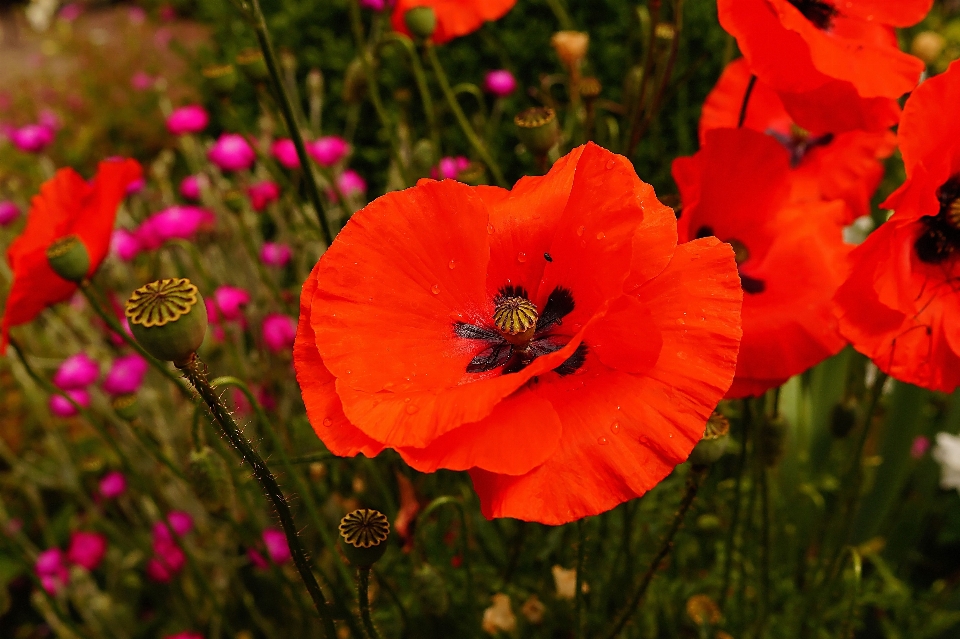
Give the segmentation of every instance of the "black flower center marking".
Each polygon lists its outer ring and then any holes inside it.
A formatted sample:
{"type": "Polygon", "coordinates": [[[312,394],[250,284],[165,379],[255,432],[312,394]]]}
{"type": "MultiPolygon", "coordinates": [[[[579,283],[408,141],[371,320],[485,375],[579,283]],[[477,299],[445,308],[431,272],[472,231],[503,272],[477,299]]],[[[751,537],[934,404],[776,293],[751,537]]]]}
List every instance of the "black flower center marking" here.
{"type": "Polygon", "coordinates": [[[914,244],[918,259],[926,263],[938,264],[944,261],[960,249],[960,173],[949,178],[937,191],[937,196],[940,206],[936,216],[923,216],[919,222],[922,229],[914,244]]]}
{"type": "MultiPolygon", "coordinates": [[[[752,277],[743,273],[742,266],[749,261],[750,257],[749,251],[744,243],[734,238],[726,240],[733,248],[743,291],[749,294],[757,294],[762,293],[765,289],[765,281],[757,278],[752,277]]],[[[705,225],[699,228],[696,234],[697,239],[705,237],[715,236],[713,228],[709,226],[705,225]]]]}
{"type": "Polygon", "coordinates": [[[808,152],[816,148],[829,145],[834,139],[833,133],[827,133],[817,136],[813,136],[805,130],[793,124],[789,134],[771,130],[766,132],[776,139],[789,151],[791,168],[797,168],[808,152]]]}
{"type": "MultiPolygon", "coordinates": [[[[521,287],[505,286],[499,290],[495,300],[495,309],[492,327],[481,326],[459,322],[454,323],[454,333],[460,338],[486,342],[489,346],[473,358],[466,368],[467,373],[486,372],[503,366],[503,375],[518,372],[533,362],[536,358],[562,349],[569,342],[566,337],[551,334],[554,328],[561,325],[564,317],[574,310],[575,304],[572,293],[563,287],[556,287],[550,295],[541,313],[530,299],[527,291],[521,287]]],[[[561,375],[572,374],[583,365],[588,351],[586,344],[581,343],[570,357],[554,370],[561,375]]]]}
{"type": "Polygon", "coordinates": [[[831,4],[822,0],[787,0],[794,6],[811,22],[818,28],[822,30],[830,29],[833,19],[838,13],[835,7],[831,4]]]}

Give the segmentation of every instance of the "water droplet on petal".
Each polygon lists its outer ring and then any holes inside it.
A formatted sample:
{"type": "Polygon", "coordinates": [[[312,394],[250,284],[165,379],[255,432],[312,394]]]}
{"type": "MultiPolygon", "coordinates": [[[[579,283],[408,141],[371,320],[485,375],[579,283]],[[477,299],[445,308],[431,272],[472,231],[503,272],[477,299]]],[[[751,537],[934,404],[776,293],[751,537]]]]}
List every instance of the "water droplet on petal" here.
{"type": "Polygon", "coordinates": [[[578,236],[582,236],[585,229],[585,228],[586,227],[581,225],[577,230],[577,234],[578,236]]]}
{"type": "Polygon", "coordinates": [[[596,238],[599,240],[601,240],[605,238],[605,233],[601,231],[597,233],[596,238]]]}
{"type": "Polygon", "coordinates": [[[405,403],[409,403],[411,400],[411,398],[409,397],[405,397],[404,400],[405,403]]]}
{"type": "Polygon", "coordinates": [[[526,253],[522,251],[518,253],[517,258],[518,262],[523,263],[525,262],[527,258],[526,253]]]}
{"type": "Polygon", "coordinates": [[[455,260],[453,260],[451,259],[448,264],[449,269],[453,270],[456,266],[455,260]]]}
{"type": "Polygon", "coordinates": [[[496,231],[495,230],[492,224],[488,224],[486,228],[488,234],[492,234],[496,231]]]}
{"type": "Polygon", "coordinates": [[[432,286],[431,291],[432,293],[436,295],[440,293],[440,289],[438,285],[436,284],[432,286]]]}
{"type": "Polygon", "coordinates": [[[613,422],[610,428],[611,430],[614,434],[618,434],[620,431],[620,426],[619,422],[614,421],[616,422],[613,422]]]}
{"type": "Polygon", "coordinates": [[[405,409],[405,413],[412,415],[418,412],[419,408],[415,405],[408,405],[405,409]]]}
{"type": "Polygon", "coordinates": [[[605,445],[609,443],[609,441],[606,437],[602,436],[600,436],[596,442],[600,445],[605,445]]]}
{"type": "Polygon", "coordinates": [[[333,424],[333,420],[328,417],[323,419],[323,426],[328,427],[329,427],[333,424]]]}
{"type": "Polygon", "coordinates": [[[611,159],[612,160],[608,160],[605,166],[608,170],[612,169],[616,166],[616,162],[615,161],[611,159]]]}

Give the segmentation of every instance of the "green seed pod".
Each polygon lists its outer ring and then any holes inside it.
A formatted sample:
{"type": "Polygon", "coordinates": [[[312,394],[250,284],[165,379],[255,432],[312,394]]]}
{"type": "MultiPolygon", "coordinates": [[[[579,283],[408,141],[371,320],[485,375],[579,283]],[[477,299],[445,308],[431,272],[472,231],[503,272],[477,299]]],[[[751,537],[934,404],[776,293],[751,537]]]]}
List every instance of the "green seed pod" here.
{"type": "Polygon", "coordinates": [[[487,183],[487,179],[485,166],[478,162],[469,162],[471,163],[457,174],[457,179],[463,183],[475,186],[487,183]]]}
{"type": "Polygon", "coordinates": [[[579,87],[580,95],[586,102],[591,103],[598,98],[602,90],[602,85],[598,79],[594,77],[585,77],[580,80],[579,87]]]}
{"type": "Polygon", "coordinates": [[[78,283],[86,277],[90,267],[90,258],[87,249],[78,236],[72,234],[58,239],[51,244],[46,252],[48,263],[57,275],[71,282],[78,283]]]}
{"type": "Polygon", "coordinates": [[[118,396],[112,400],[111,404],[114,411],[123,421],[131,422],[137,418],[139,413],[139,405],[137,396],[134,394],[127,394],[118,396]]]}
{"type": "Polygon", "coordinates": [[[209,447],[204,447],[198,451],[191,451],[187,464],[186,473],[199,499],[210,512],[218,513],[232,506],[235,492],[225,460],[209,447]]]}
{"type": "Polygon", "coordinates": [[[540,107],[533,107],[520,112],[514,119],[519,139],[534,156],[544,156],[559,141],[559,128],[555,112],[552,108],[540,107]]]}
{"type": "Polygon", "coordinates": [[[404,21],[407,27],[414,36],[421,39],[429,39],[434,33],[436,29],[436,15],[432,7],[421,6],[410,9],[404,15],[404,21]]]}
{"type": "Polygon", "coordinates": [[[341,547],[344,554],[351,563],[359,567],[369,567],[381,558],[386,550],[390,530],[389,523],[385,515],[375,509],[358,509],[344,516],[339,526],[341,547]]]}
{"type": "Polygon", "coordinates": [[[205,305],[197,287],[186,278],[172,278],[155,281],[136,290],[126,304],[125,313],[134,336],[144,349],[157,359],[179,363],[186,362],[200,346],[206,332],[208,320],[205,305]]]}
{"type": "Polygon", "coordinates": [[[415,570],[413,574],[414,591],[424,611],[429,615],[438,617],[446,615],[450,607],[450,597],[448,588],[441,574],[430,564],[425,563],[415,570]]]}
{"type": "Polygon", "coordinates": [[[221,96],[225,96],[231,94],[238,83],[238,77],[235,68],[232,64],[226,64],[224,65],[213,65],[206,67],[202,70],[202,74],[214,92],[221,96]]]}
{"type": "Polygon", "coordinates": [[[263,55],[259,48],[247,48],[238,53],[235,60],[238,67],[252,80],[256,82],[262,82],[267,80],[269,76],[269,71],[263,55]]]}
{"type": "Polygon", "coordinates": [[[696,445],[690,455],[689,460],[694,466],[702,466],[709,465],[716,461],[725,453],[729,439],[729,421],[720,413],[715,411],[706,424],[703,438],[696,445]]]}

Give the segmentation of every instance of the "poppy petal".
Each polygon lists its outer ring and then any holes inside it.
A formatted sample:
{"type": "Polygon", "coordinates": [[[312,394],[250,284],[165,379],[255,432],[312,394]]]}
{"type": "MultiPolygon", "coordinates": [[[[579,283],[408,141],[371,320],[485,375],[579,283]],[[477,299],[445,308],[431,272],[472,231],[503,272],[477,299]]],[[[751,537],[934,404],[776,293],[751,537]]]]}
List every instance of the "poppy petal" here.
{"type": "Polygon", "coordinates": [[[950,109],[944,109],[943,105],[960,104],[960,61],[954,61],[944,73],[924,81],[911,95],[905,106],[901,123],[898,129],[898,139],[907,175],[911,176],[918,162],[923,161],[929,171],[943,183],[950,175],[960,172],[960,146],[956,143],[960,136],[960,121],[950,109]]]}
{"type": "Polygon", "coordinates": [[[413,8],[425,6],[433,8],[436,16],[436,29],[431,39],[434,43],[441,44],[477,30],[487,21],[497,20],[507,13],[515,4],[517,0],[397,0],[392,13],[391,22],[394,30],[409,36],[404,17],[407,11],[413,8]]]}
{"type": "Polygon", "coordinates": [[[844,5],[843,12],[848,15],[868,21],[873,21],[899,27],[909,27],[919,22],[929,13],[934,0],[900,0],[893,2],[886,0],[857,0],[844,5]]]}

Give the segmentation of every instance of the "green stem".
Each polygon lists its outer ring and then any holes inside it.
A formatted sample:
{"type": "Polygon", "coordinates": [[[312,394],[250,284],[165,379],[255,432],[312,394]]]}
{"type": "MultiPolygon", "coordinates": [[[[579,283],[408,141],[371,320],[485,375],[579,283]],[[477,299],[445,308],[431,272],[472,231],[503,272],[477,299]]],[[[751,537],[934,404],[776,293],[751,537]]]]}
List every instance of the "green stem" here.
{"type": "Polygon", "coordinates": [[[574,30],[575,26],[567,11],[560,0],[545,0],[548,6],[556,18],[562,29],[567,30],[574,30]]]}
{"type": "Polygon", "coordinates": [[[311,202],[314,208],[325,241],[328,246],[332,244],[333,238],[328,225],[318,185],[311,169],[312,165],[306,149],[302,133],[295,114],[294,109],[280,73],[279,66],[259,0],[250,0],[253,11],[253,27],[271,77],[271,81],[278,98],[283,116],[297,152],[311,202]]]}
{"type": "Polygon", "coordinates": [[[490,169],[498,185],[504,188],[509,187],[500,168],[474,130],[456,99],[454,92],[436,54],[435,48],[430,41],[425,41],[424,45],[430,62],[445,98],[461,129],[475,151],[490,169]]]}
{"type": "Polygon", "coordinates": [[[585,635],[583,610],[584,606],[582,589],[586,539],[585,532],[585,527],[583,519],[579,519],[576,523],[578,538],[577,559],[575,577],[575,596],[574,600],[575,608],[575,639],[582,639],[585,635]]]}
{"type": "Polygon", "coordinates": [[[302,580],[310,595],[322,624],[327,639],[337,639],[336,631],[328,610],[327,603],[307,560],[305,552],[298,537],[296,525],[287,501],[274,476],[260,456],[243,434],[230,412],[223,404],[219,396],[208,381],[204,365],[195,354],[185,363],[177,365],[207,405],[214,420],[220,428],[223,435],[238,451],[251,468],[255,477],[275,509],[289,546],[294,562],[302,580]]]}
{"type": "Polygon", "coordinates": [[[741,449],[738,461],[734,488],[733,503],[730,527],[727,540],[724,561],[723,579],[719,599],[719,605],[722,610],[727,599],[731,580],[733,556],[736,550],[736,536],[739,522],[742,498],[742,481],[747,455],[747,447],[751,423],[751,403],[749,398],[742,401],[742,422],[741,449]]]}
{"type": "Polygon", "coordinates": [[[370,566],[358,567],[357,579],[359,603],[360,614],[364,629],[369,639],[381,639],[380,635],[372,621],[369,600],[369,582],[370,566]]]}
{"type": "Polygon", "coordinates": [[[423,108],[430,134],[434,154],[432,162],[435,166],[439,160],[441,151],[440,146],[440,132],[437,126],[435,109],[423,67],[412,40],[404,35],[397,33],[390,33],[383,38],[383,43],[397,42],[404,49],[410,61],[421,98],[423,108]]]}
{"type": "MultiPolygon", "coordinates": [[[[473,583],[471,564],[468,552],[469,546],[466,512],[462,503],[459,499],[451,496],[443,496],[433,500],[420,514],[417,519],[417,525],[414,529],[415,542],[419,532],[424,527],[421,522],[425,521],[427,517],[440,507],[451,504],[456,510],[461,524],[461,557],[466,576],[466,598],[468,610],[473,611],[474,604],[473,583]]],[[[424,549],[424,558],[427,553],[424,549]]]]}
{"type": "Polygon", "coordinates": [[[696,466],[691,468],[687,478],[686,489],[677,511],[674,515],[669,529],[664,537],[658,550],[644,574],[641,578],[627,604],[615,618],[610,627],[600,636],[604,639],[615,639],[638,608],[648,588],[660,565],[670,552],[673,545],[673,540],[680,528],[687,512],[692,504],[703,481],[709,470],[709,466],[696,466]]]}

